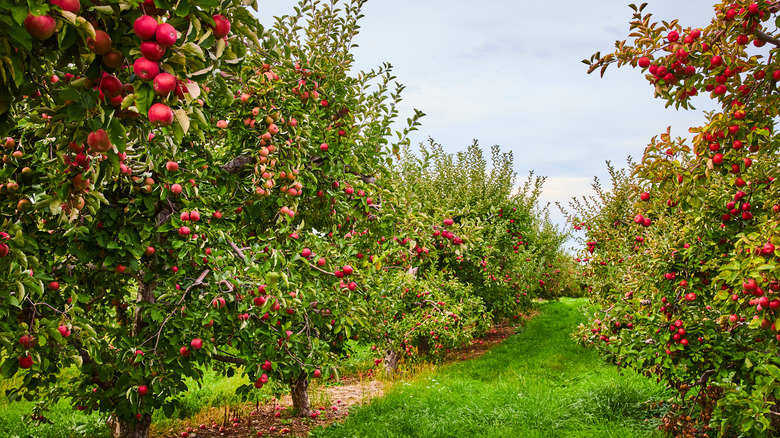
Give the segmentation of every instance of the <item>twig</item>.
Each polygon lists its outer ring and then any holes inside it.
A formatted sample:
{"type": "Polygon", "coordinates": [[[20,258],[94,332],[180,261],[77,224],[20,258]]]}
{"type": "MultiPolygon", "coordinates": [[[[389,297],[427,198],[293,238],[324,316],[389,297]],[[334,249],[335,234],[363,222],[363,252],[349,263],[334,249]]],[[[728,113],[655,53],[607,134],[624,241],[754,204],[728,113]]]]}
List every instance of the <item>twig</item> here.
{"type": "Polygon", "coordinates": [[[166,324],[177,310],[178,310],[180,305],[184,300],[190,290],[194,287],[198,287],[203,285],[203,281],[210,271],[210,269],[205,269],[198,277],[193,284],[190,285],[184,292],[172,311],[168,314],[162,323],[157,333],[142,343],[142,345],[144,344],[156,336],[156,341],[153,350],[156,353],[159,342],[163,329],[166,324]]]}
{"type": "Polygon", "coordinates": [[[233,250],[239,257],[242,261],[246,262],[246,257],[243,253],[241,249],[233,242],[231,240],[227,240],[229,244],[233,250]]]}

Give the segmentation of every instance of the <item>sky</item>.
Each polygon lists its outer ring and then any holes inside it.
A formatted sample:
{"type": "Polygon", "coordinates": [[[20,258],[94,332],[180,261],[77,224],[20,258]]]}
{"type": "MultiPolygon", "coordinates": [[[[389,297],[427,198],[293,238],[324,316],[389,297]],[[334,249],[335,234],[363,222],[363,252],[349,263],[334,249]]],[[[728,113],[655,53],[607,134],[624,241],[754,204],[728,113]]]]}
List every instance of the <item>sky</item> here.
{"type": "MultiPolygon", "coordinates": [[[[433,137],[448,153],[463,150],[476,139],[489,156],[489,147],[498,143],[503,151],[512,151],[519,184],[530,171],[546,177],[541,204],[567,201],[592,193],[591,184],[595,176],[607,184],[606,160],[623,168],[629,155],[639,159],[651,138],[671,126],[673,136],[687,136],[688,127],[703,124],[706,99],[701,100],[697,111],[667,109],[663,100],[653,98],[653,90],[640,70],[629,67],[608,69],[603,79],[596,73],[589,75],[582,61],[598,51],[613,52],[615,40],[627,40],[632,13],[627,0],[558,0],[554,2],[529,2],[510,0],[369,0],[364,7],[360,33],[355,40],[359,46],[354,52],[357,68],[368,70],[387,62],[393,65],[397,81],[405,85],[399,119],[405,121],[416,108],[426,113],[419,130],[411,138],[413,145],[433,137]]],[[[644,0],[655,21],[679,19],[682,26],[705,27],[713,16],[713,2],[701,0],[644,0]]],[[[268,17],[292,13],[294,0],[258,0],[262,23],[270,24],[268,17]]],[[[550,208],[555,223],[564,222],[554,205],[550,208]]]]}

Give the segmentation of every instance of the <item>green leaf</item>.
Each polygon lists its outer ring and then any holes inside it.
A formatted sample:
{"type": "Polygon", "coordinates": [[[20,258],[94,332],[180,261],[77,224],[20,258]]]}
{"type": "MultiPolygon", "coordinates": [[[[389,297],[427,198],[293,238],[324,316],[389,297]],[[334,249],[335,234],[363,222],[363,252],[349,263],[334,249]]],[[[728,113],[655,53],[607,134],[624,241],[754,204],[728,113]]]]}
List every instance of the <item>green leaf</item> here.
{"type": "Polygon", "coordinates": [[[19,368],[18,359],[15,357],[11,357],[6,359],[0,367],[0,373],[4,378],[9,379],[13,377],[19,368]]]}
{"type": "Polygon", "coordinates": [[[110,123],[108,132],[111,143],[117,147],[118,152],[122,153],[126,150],[126,146],[127,134],[125,129],[119,119],[113,118],[110,123]]]}
{"type": "Polygon", "coordinates": [[[181,46],[181,51],[190,56],[194,56],[204,61],[205,57],[202,48],[193,42],[188,42],[181,46]]]}
{"type": "Polygon", "coordinates": [[[144,83],[139,86],[135,93],[136,106],[140,114],[146,116],[150,107],[153,103],[155,95],[154,89],[148,84],[144,83]]]}

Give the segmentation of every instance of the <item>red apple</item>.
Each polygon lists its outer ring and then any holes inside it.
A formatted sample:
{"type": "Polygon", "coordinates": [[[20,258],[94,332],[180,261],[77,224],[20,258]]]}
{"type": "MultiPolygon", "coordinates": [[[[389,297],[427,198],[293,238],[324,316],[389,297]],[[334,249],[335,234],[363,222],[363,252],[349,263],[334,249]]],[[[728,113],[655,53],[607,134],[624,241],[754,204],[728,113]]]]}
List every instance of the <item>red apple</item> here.
{"type": "Polygon", "coordinates": [[[171,92],[175,90],[176,84],[176,77],[166,72],[164,72],[157,75],[154,79],[153,83],[153,87],[157,95],[166,96],[171,92]]]}
{"type": "Polygon", "coordinates": [[[89,134],[87,139],[87,143],[89,147],[90,153],[102,153],[107,151],[112,147],[110,140],[106,131],[101,128],[96,131],[89,134]]]}
{"type": "Polygon", "coordinates": [[[138,388],[138,393],[141,397],[142,396],[148,393],[148,387],[145,385],[140,385],[138,388]]]}
{"type": "Polygon", "coordinates": [[[148,40],[155,36],[155,33],[159,25],[157,19],[151,16],[147,15],[141,15],[134,23],[134,31],[137,36],[142,40],[148,40]]]}
{"type": "Polygon", "coordinates": [[[170,126],[173,122],[175,116],[171,108],[166,105],[162,103],[156,103],[151,106],[148,112],[148,117],[150,122],[155,125],[160,126],[170,126]]]}
{"type": "Polygon", "coordinates": [[[26,335],[22,335],[19,339],[19,344],[25,349],[29,349],[32,347],[33,341],[32,337],[30,335],[24,334],[26,335]]]}
{"type": "Polygon", "coordinates": [[[59,282],[55,281],[53,281],[49,283],[48,288],[51,290],[59,290],[60,286],[59,282]]]}
{"type": "Polygon", "coordinates": [[[51,6],[59,6],[62,10],[70,12],[76,14],[80,11],[80,0],[51,0],[51,6]]]}
{"type": "Polygon", "coordinates": [[[176,42],[178,37],[176,29],[171,25],[167,23],[163,23],[158,26],[155,32],[155,38],[157,42],[164,47],[168,47],[173,46],[176,42]]]}
{"type": "Polygon", "coordinates": [[[31,356],[25,355],[23,356],[19,356],[18,359],[19,363],[19,367],[23,369],[27,369],[31,368],[33,364],[33,360],[31,356]]]}
{"type": "Polygon", "coordinates": [[[52,36],[56,27],[56,21],[51,17],[47,15],[35,16],[31,14],[28,14],[23,23],[26,30],[33,38],[40,40],[46,40],[52,36]]]}
{"type": "Polygon", "coordinates": [[[144,251],[144,255],[149,256],[154,255],[155,252],[155,248],[151,246],[148,246],[146,250],[144,251]]]}
{"type": "Polygon", "coordinates": [[[155,62],[148,59],[144,57],[140,57],[134,62],[133,69],[134,72],[138,78],[144,81],[150,81],[154,79],[159,73],[159,65],[155,62]]]}
{"type": "Polygon", "coordinates": [[[161,59],[166,53],[166,48],[154,41],[145,41],[141,43],[140,48],[142,56],[152,61],[156,61],[161,59]]]}
{"type": "Polygon", "coordinates": [[[95,30],[95,38],[89,37],[87,39],[87,46],[89,50],[98,55],[104,55],[110,51],[112,47],[112,43],[111,39],[107,33],[101,30],[95,30]]]}
{"type": "MultiPolygon", "coordinates": [[[[198,338],[194,338],[191,342],[191,344],[192,348],[198,350],[202,348],[203,344],[203,343],[202,339],[198,338]]],[[[186,350],[186,347],[182,347],[185,348],[186,350]]]]}
{"type": "Polygon", "coordinates": [[[122,82],[115,76],[108,74],[104,74],[100,81],[99,89],[108,97],[112,98],[120,95],[124,90],[122,82]]]}
{"type": "Polygon", "coordinates": [[[213,31],[214,36],[216,39],[220,39],[226,36],[229,32],[231,28],[230,22],[227,18],[220,14],[212,16],[215,22],[215,25],[213,31]]]}
{"type": "Polygon", "coordinates": [[[71,332],[67,327],[67,326],[62,325],[58,327],[58,330],[62,336],[66,338],[70,336],[71,332]]]}
{"type": "Polygon", "coordinates": [[[103,55],[102,59],[105,66],[112,69],[119,69],[123,65],[125,60],[124,55],[120,52],[116,50],[112,50],[103,55]]]}
{"type": "Polygon", "coordinates": [[[182,187],[180,184],[176,183],[176,184],[171,185],[170,190],[173,195],[178,195],[182,193],[182,187]]]}

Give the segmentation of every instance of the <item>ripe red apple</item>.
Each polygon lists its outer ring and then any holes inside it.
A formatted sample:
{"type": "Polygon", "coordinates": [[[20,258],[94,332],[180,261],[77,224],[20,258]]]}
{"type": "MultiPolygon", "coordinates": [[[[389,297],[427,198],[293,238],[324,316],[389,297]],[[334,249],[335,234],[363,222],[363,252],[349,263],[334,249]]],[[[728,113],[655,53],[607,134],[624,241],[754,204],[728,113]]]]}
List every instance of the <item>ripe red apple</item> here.
{"type": "Polygon", "coordinates": [[[640,198],[641,200],[646,202],[649,201],[650,197],[650,194],[647,192],[643,192],[640,194],[640,198]]]}
{"type": "Polygon", "coordinates": [[[48,288],[51,290],[59,290],[60,286],[59,282],[55,281],[53,281],[49,283],[48,288]]]}
{"type": "Polygon", "coordinates": [[[184,226],[181,226],[179,230],[179,235],[183,237],[186,237],[190,235],[191,231],[188,227],[184,226]]]}
{"type": "Polygon", "coordinates": [[[137,36],[142,40],[148,40],[155,36],[155,33],[159,25],[157,19],[151,16],[147,15],[141,15],[134,23],[134,31],[137,36]]]}
{"type": "Polygon", "coordinates": [[[166,48],[154,41],[145,41],[141,43],[140,48],[142,56],[152,61],[160,60],[164,56],[166,52],[166,48]]]}
{"type": "Polygon", "coordinates": [[[199,221],[200,217],[200,215],[198,211],[191,211],[189,214],[189,220],[195,222],[199,221]]]}
{"type": "Polygon", "coordinates": [[[213,31],[214,36],[216,39],[220,39],[226,36],[229,32],[231,28],[230,22],[227,18],[220,14],[212,16],[215,22],[215,25],[213,31]]]}
{"type": "Polygon", "coordinates": [[[138,388],[138,393],[141,397],[142,396],[148,393],[148,387],[145,385],[140,385],[138,388]]]}
{"type": "Polygon", "coordinates": [[[51,6],[58,6],[65,11],[67,11],[76,14],[80,11],[80,0],[51,0],[51,6]]]}
{"type": "Polygon", "coordinates": [[[166,105],[162,103],[156,103],[151,106],[148,112],[148,117],[150,122],[155,125],[160,126],[170,126],[173,122],[175,116],[171,108],[166,105]]]}
{"type": "Polygon", "coordinates": [[[163,23],[158,26],[155,32],[155,38],[157,42],[164,47],[168,47],[172,46],[176,43],[177,39],[177,32],[175,28],[171,25],[167,23],[163,23]]]}
{"type": "Polygon", "coordinates": [[[177,183],[171,185],[170,190],[173,195],[178,195],[182,193],[182,189],[183,190],[181,185],[177,183]]]}
{"type": "Polygon", "coordinates": [[[321,370],[316,368],[313,374],[314,377],[317,378],[321,377],[321,370]]]}
{"type": "Polygon", "coordinates": [[[105,32],[101,30],[95,30],[95,38],[89,37],[87,39],[87,46],[89,50],[98,55],[104,55],[110,51],[112,47],[112,42],[110,36],[105,32]]]}
{"type": "Polygon", "coordinates": [[[647,68],[649,67],[651,62],[649,58],[647,57],[642,57],[638,60],[637,65],[641,68],[647,68]]]}
{"type": "MultiPolygon", "coordinates": [[[[203,343],[202,339],[198,338],[194,338],[191,342],[191,344],[192,348],[198,350],[202,348],[203,344],[203,343]]],[[[186,350],[186,347],[182,347],[185,348],[186,350]]]]}
{"type": "Polygon", "coordinates": [[[155,252],[155,248],[151,246],[148,246],[146,250],[144,251],[144,255],[149,256],[154,255],[155,252]]]}
{"type": "Polygon", "coordinates": [[[107,151],[112,147],[110,140],[106,131],[101,128],[96,131],[89,134],[87,139],[87,143],[89,147],[91,153],[102,153],[107,151]]]}
{"type": "Polygon", "coordinates": [[[321,257],[316,261],[317,266],[321,267],[325,265],[326,263],[326,259],[321,257]]]}
{"type": "Polygon", "coordinates": [[[25,355],[23,356],[19,356],[18,359],[19,363],[19,367],[23,369],[27,369],[31,368],[33,364],[33,360],[31,356],[25,355]]]}
{"type": "Polygon", "coordinates": [[[212,218],[217,219],[221,219],[222,217],[222,213],[220,211],[216,211],[212,214],[212,218]]]}
{"type": "Polygon", "coordinates": [[[308,258],[311,256],[312,252],[309,248],[304,248],[301,252],[301,257],[309,259],[308,258]]]}
{"type": "Polygon", "coordinates": [[[108,97],[112,98],[120,95],[124,90],[122,82],[115,76],[108,74],[104,74],[100,81],[99,89],[108,97]]]}
{"type": "Polygon", "coordinates": [[[261,369],[265,370],[263,371],[268,371],[272,369],[272,364],[270,361],[266,360],[261,366],[261,369]]]}
{"type": "Polygon", "coordinates": [[[66,338],[70,336],[71,332],[68,328],[67,326],[61,325],[58,328],[58,330],[62,336],[66,338]]]}
{"type": "Polygon", "coordinates": [[[56,27],[56,21],[51,17],[47,15],[35,16],[28,13],[28,14],[23,23],[26,30],[33,38],[40,40],[46,40],[52,36],[56,27]]]}
{"type": "Polygon", "coordinates": [[[155,62],[148,59],[144,57],[139,57],[141,58],[136,59],[133,66],[133,70],[138,78],[144,81],[150,81],[154,79],[159,73],[159,65],[155,62]]]}
{"type": "Polygon", "coordinates": [[[19,339],[19,344],[25,349],[29,349],[32,347],[33,341],[32,337],[30,335],[24,334],[26,335],[22,335],[19,339]]]}
{"type": "Polygon", "coordinates": [[[323,151],[327,151],[329,146],[328,145],[327,143],[322,143],[320,146],[320,150],[323,151]]]}
{"type": "Polygon", "coordinates": [[[125,60],[124,55],[120,52],[116,50],[112,50],[103,55],[102,59],[105,66],[112,69],[119,69],[123,65],[125,60]]]}
{"type": "Polygon", "coordinates": [[[159,74],[154,78],[153,87],[157,95],[165,96],[175,90],[177,82],[176,77],[166,72],[164,72],[159,74]]]}
{"type": "Polygon", "coordinates": [[[167,171],[171,172],[175,172],[179,170],[179,166],[177,162],[172,161],[168,161],[165,166],[167,171]]]}
{"type": "Polygon", "coordinates": [[[344,265],[342,269],[342,271],[344,274],[345,275],[351,275],[353,272],[353,268],[349,265],[344,265]]]}

